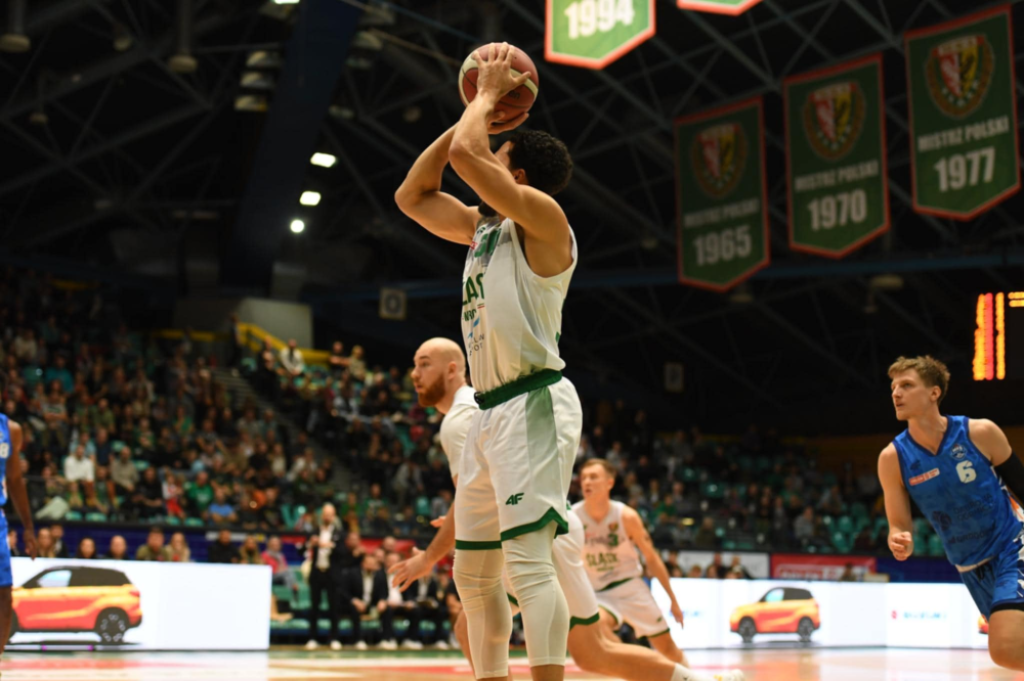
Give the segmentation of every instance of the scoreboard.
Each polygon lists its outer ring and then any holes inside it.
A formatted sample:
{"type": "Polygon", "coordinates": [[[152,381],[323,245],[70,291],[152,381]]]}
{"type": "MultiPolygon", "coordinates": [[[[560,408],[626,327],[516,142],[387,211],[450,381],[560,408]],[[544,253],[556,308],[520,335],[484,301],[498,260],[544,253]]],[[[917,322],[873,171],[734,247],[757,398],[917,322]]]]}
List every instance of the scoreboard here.
{"type": "Polygon", "coordinates": [[[976,326],[974,342],[973,376],[975,381],[1024,380],[1024,291],[1001,293],[986,293],[978,296],[976,308],[976,326]]]}

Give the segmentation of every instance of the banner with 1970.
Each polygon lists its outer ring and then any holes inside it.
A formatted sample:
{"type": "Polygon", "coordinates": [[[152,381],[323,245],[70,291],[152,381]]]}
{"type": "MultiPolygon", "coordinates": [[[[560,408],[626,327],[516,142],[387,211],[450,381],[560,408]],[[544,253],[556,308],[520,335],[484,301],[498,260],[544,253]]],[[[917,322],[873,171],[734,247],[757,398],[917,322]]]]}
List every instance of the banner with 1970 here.
{"type": "Polygon", "coordinates": [[[785,81],[784,94],[786,132],[790,247],[794,250],[832,257],[843,257],[889,229],[890,217],[888,198],[882,60],[879,54],[860,60],[792,77],[785,81]]]}
{"type": "Polygon", "coordinates": [[[769,222],[766,181],[764,171],[763,101],[760,96],[739,103],[677,119],[675,129],[676,178],[678,214],[678,270],[680,282],[719,291],[728,290],[769,264],[768,235],[769,222]]]}
{"type": "Polygon", "coordinates": [[[1002,6],[932,27],[908,32],[905,37],[909,93],[914,208],[917,212],[965,220],[971,219],[1016,192],[1020,187],[1020,177],[1014,63],[1012,44],[1010,6],[1002,6]]]}

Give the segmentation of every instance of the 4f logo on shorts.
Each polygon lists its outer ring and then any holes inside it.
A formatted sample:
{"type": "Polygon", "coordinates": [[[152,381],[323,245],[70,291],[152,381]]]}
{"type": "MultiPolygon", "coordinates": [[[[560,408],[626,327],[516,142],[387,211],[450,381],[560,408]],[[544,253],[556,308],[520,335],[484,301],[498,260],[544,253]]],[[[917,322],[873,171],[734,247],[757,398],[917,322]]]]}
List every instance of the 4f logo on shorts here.
{"type": "Polygon", "coordinates": [[[521,501],[524,496],[524,493],[517,493],[510,496],[505,503],[505,505],[517,505],[521,501]]]}

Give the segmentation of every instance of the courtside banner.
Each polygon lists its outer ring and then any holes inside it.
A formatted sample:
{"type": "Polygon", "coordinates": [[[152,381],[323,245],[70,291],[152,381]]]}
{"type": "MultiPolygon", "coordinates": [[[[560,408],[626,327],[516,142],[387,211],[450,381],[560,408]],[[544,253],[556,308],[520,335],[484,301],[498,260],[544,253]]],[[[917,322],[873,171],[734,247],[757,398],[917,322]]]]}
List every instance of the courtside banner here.
{"type": "Polygon", "coordinates": [[[781,644],[800,644],[821,647],[855,647],[986,648],[988,626],[963,585],[947,584],[922,585],[815,582],[794,580],[682,579],[671,579],[671,586],[684,615],[685,628],[678,625],[671,614],[670,599],[657,581],[651,586],[655,600],[663,611],[674,641],[683,649],[740,647],[770,649],[781,644]]]}
{"type": "Polygon", "coordinates": [[[860,578],[867,572],[877,572],[877,559],[873,557],[805,554],[771,554],[771,577],[777,579],[828,580],[836,581],[841,577],[847,564],[851,565],[855,575],[860,578]]]}
{"type": "Polygon", "coordinates": [[[545,57],[547,61],[592,69],[601,69],[618,59],[654,35],[656,30],[655,0],[546,0],[545,57]]]}
{"type": "Polygon", "coordinates": [[[269,647],[271,572],[268,566],[192,564],[124,561],[12,558],[14,619],[10,647],[17,649],[80,647],[126,650],[265,650],[269,647]]]}
{"type": "Polygon", "coordinates": [[[677,0],[677,6],[681,9],[736,16],[745,12],[762,0],[677,0]]]}
{"type": "Polygon", "coordinates": [[[718,291],[729,290],[769,264],[769,217],[764,162],[763,103],[761,96],[678,119],[674,123],[676,164],[678,275],[681,283],[718,291]]]}
{"type": "Polygon", "coordinates": [[[970,220],[1020,190],[1020,179],[1014,58],[1010,6],[1006,5],[931,27],[905,33],[905,50],[908,84],[914,209],[921,213],[964,220],[970,220]]]}
{"type": "Polygon", "coordinates": [[[787,174],[790,247],[794,250],[840,259],[890,229],[890,215],[888,198],[882,62],[881,54],[866,58],[789,78],[784,82],[784,96],[787,154],[787,174]]]}

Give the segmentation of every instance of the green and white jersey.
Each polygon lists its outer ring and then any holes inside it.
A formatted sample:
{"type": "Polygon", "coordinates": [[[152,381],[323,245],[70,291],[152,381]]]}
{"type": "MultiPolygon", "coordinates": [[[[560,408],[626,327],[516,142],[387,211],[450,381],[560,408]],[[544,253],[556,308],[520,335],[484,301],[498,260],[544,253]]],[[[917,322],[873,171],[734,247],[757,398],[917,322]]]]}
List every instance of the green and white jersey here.
{"type": "Polygon", "coordinates": [[[627,535],[622,522],[622,511],[625,506],[622,502],[611,500],[608,514],[601,522],[597,522],[586,513],[584,501],[578,502],[572,508],[583,522],[585,537],[585,542],[583,550],[584,564],[594,590],[598,591],[631,579],[642,576],[643,572],[638,553],[633,543],[627,535]]]}
{"type": "Polygon", "coordinates": [[[563,273],[550,277],[539,277],[529,266],[513,220],[493,218],[480,221],[466,260],[463,281],[462,328],[473,385],[479,392],[487,392],[527,375],[546,369],[560,371],[566,366],[559,353],[558,342],[560,338],[563,305],[578,258],[576,240],[572,234],[572,263],[563,273]]]}

